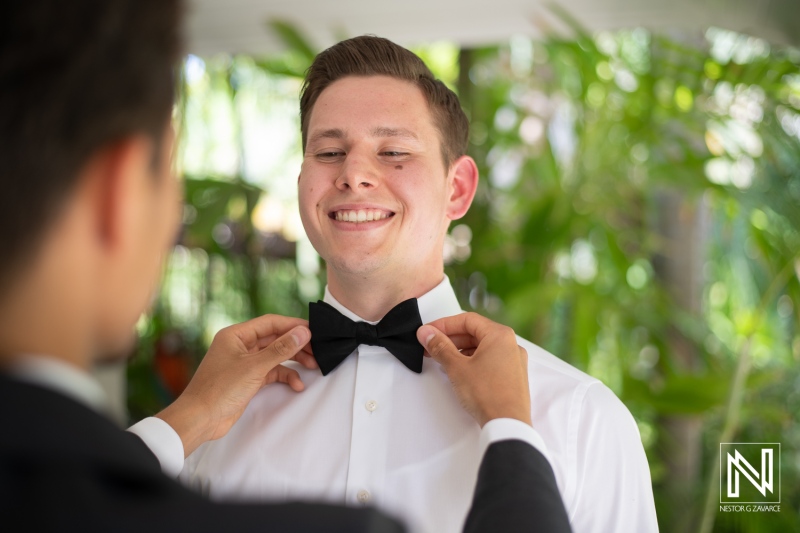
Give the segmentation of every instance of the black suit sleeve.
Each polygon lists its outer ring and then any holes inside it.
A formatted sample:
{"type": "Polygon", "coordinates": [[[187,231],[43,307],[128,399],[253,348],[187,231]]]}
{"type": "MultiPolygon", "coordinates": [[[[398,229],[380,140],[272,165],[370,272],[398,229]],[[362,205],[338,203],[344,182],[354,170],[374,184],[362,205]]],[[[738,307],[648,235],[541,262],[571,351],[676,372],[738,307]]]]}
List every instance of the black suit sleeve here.
{"type": "Polygon", "coordinates": [[[519,440],[505,440],[490,445],[480,466],[473,502],[464,527],[464,533],[506,532],[569,533],[571,529],[565,508],[558,491],[554,474],[549,463],[542,453],[526,442],[519,440]]]}

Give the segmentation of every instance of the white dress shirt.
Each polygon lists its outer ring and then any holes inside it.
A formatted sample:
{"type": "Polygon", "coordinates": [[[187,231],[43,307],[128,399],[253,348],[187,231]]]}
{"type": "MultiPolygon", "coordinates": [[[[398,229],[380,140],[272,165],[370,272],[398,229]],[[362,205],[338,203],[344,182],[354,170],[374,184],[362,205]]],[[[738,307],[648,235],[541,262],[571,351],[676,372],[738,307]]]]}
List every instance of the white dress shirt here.
{"type": "MultiPolygon", "coordinates": [[[[635,421],[627,409],[605,385],[520,337],[517,342],[528,351],[533,427],[511,420],[492,421],[482,429],[460,406],[446,375],[437,362],[425,357],[421,375],[409,370],[383,348],[363,345],[327,376],[294,364],[307,388],[300,394],[285,386],[268,386],[258,393],[226,437],[202,445],[186,459],[179,479],[216,500],[311,499],[349,505],[372,504],[405,521],[413,532],[442,533],[461,531],[471,500],[483,451],[487,443],[512,437],[529,441],[548,456],[575,533],[645,533],[657,530],[649,468],[635,421]]],[[[147,418],[132,428],[156,453],[166,471],[176,472],[183,452],[174,445],[175,434],[165,422],[147,418]]],[[[462,312],[447,277],[441,284],[417,300],[423,324],[462,312]]],[[[336,301],[326,289],[325,301],[353,320],[362,320],[336,301]]]]}

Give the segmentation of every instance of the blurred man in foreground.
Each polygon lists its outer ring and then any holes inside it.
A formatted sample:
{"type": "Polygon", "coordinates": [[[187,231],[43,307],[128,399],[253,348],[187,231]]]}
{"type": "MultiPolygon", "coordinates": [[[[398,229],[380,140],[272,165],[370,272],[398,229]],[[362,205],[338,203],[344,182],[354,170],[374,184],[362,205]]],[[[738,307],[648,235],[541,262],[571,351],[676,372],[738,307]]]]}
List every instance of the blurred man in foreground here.
{"type": "MultiPolygon", "coordinates": [[[[180,56],[180,3],[167,0],[78,0],[71,2],[29,0],[6,2],[0,10],[0,154],[3,190],[0,196],[0,225],[5,231],[0,269],[0,509],[4,523],[20,529],[95,531],[187,530],[401,532],[401,524],[374,510],[312,504],[254,505],[215,505],[164,476],[156,458],[134,434],[117,429],[103,416],[104,396],[87,372],[94,363],[128,352],[135,322],[150,300],[166,254],[173,243],[180,211],[180,183],[171,175],[172,133],[169,125],[173,94],[173,70],[180,56]]],[[[296,372],[278,364],[291,357],[308,366],[316,366],[307,346],[311,334],[303,320],[266,315],[221,331],[185,393],[159,417],[187,453],[206,441],[225,435],[255,393],[265,385],[280,381],[297,391],[304,389],[296,372]]],[[[526,422],[530,399],[527,393],[526,356],[506,330],[480,317],[471,315],[435,324],[474,356],[463,355],[440,330],[428,325],[418,332],[431,353],[450,371],[465,407],[482,424],[510,417],[526,422]],[[486,379],[517,393],[511,403],[484,390],[486,379]],[[483,364],[491,362],[503,372],[484,373],[483,364]]],[[[539,526],[548,531],[568,531],[568,524],[547,459],[526,443],[505,439],[488,447],[467,531],[539,526]]]]}

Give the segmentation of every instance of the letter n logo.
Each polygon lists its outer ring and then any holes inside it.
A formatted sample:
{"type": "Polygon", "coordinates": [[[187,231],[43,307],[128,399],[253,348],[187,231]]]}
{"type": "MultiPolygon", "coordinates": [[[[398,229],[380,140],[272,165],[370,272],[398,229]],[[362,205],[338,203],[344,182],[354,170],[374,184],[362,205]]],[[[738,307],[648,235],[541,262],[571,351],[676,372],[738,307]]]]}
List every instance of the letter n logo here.
{"type": "Polygon", "coordinates": [[[780,503],[780,443],[720,443],[720,503],[780,503]]]}

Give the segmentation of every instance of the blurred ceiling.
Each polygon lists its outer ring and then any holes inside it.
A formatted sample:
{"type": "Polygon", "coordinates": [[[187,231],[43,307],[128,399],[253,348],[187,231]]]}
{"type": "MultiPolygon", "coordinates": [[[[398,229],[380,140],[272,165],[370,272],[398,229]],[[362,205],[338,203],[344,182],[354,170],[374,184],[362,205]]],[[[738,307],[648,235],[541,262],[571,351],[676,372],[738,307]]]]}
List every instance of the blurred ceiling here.
{"type": "Polygon", "coordinates": [[[642,27],[665,32],[699,32],[710,26],[717,26],[757,36],[777,44],[800,44],[800,0],[557,0],[553,2],[536,0],[402,0],[390,2],[381,0],[189,0],[188,38],[190,52],[204,57],[219,52],[265,54],[282,50],[281,41],[267,28],[266,21],[273,19],[285,20],[299,28],[321,49],[338,41],[338,36],[353,36],[368,33],[386,37],[405,45],[450,39],[463,45],[489,44],[503,41],[514,35],[540,36],[553,31],[566,35],[570,33],[549,6],[555,4],[567,11],[586,28],[592,31],[642,27]]]}

